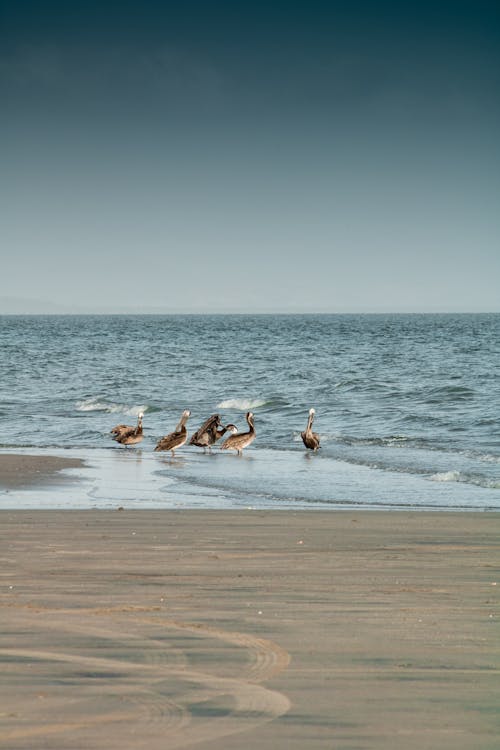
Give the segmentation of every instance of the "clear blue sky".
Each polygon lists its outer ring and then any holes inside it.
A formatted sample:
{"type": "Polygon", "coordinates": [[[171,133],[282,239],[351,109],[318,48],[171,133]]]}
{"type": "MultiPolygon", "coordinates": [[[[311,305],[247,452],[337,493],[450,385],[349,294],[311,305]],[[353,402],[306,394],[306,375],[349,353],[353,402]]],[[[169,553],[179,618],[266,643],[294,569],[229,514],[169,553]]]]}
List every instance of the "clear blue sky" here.
{"type": "Polygon", "coordinates": [[[2,165],[0,174],[1,242],[0,312],[19,311],[500,311],[500,8],[497,2],[355,2],[206,2],[45,2],[0,0],[0,80],[2,165]]]}

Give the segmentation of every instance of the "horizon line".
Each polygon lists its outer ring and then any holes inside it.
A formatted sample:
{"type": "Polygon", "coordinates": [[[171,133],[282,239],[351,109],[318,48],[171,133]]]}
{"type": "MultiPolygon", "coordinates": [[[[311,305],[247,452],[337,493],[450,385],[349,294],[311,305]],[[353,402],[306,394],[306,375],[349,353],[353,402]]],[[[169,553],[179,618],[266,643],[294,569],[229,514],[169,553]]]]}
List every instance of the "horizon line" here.
{"type": "Polygon", "coordinates": [[[229,315],[240,316],[255,316],[260,315],[264,316],[275,315],[285,316],[350,315],[474,315],[495,315],[500,314],[500,310],[377,310],[329,311],[325,310],[289,311],[284,310],[254,311],[248,310],[242,311],[230,310],[228,311],[184,311],[140,312],[134,311],[124,312],[93,312],[89,311],[57,312],[0,312],[0,317],[152,317],[175,316],[225,316],[229,315]]]}

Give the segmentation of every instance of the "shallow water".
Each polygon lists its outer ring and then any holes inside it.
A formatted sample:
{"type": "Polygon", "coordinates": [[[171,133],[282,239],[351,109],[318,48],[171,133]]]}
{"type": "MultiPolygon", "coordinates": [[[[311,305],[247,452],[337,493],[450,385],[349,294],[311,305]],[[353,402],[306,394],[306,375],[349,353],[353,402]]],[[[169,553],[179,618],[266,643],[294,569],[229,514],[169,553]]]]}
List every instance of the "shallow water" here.
{"type": "Polygon", "coordinates": [[[90,463],[81,483],[71,485],[71,492],[28,490],[0,495],[1,506],[51,504],[106,507],[117,505],[168,507],[335,507],[500,508],[500,315],[266,316],[0,316],[0,411],[3,450],[44,451],[84,456],[90,463]],[[210,414],[218,411],[224,420],[245,429],[245,410],[253,410],[258,438],[242,458],[214,450],[213,456],[185,445],[174,459],[152,452],[157,439],[174,428],[184,407],[193,413],[187,427],[192,431],[210,414]],[[144,410],[145,439],[138,447],[124,448],[110,441],[109,429],[118,422],[133,423],[139,411],[144,410]],[[315,430],[320,434],[322,447],[318,454],[305,453],[300,437],[310,406],[316,407],[315,430]]]}

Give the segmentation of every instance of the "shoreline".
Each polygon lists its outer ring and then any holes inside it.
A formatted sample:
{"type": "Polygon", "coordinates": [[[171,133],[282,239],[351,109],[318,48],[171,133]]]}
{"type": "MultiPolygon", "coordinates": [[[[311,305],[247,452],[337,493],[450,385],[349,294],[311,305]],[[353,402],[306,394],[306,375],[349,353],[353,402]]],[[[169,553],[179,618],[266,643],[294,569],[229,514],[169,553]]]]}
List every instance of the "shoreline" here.
{"type": "Polygon", "coordinates": [[[459,481],[438,482],[421,475],[401,477],[397,472],[380,470],[296,451],[251,450],[241,457],[216,452],[209,455],[193,451],[180,452],[175,458],[135,448],[3,448],[0,454],[0,509],[52,510],[115,510],[119,507],[142,510],[191,509],[241,509],[293,511],[346,510],[441,512],[500,512],[500,494],[497,490],[481,489],[459,481]]]}
{"type": "Polygon", "coordinates": [[[325,750],[364,747],[370,750],[440,748],[493,750],[497,746],[500,723],[496,703],[500,658],[498,591],[500,587],[500,517],[497,513],[330,511],[241,510],[0,511],[0,547],[3,559],[0,598],[3,626],[0,638],[2,725],[0,746],[26,750],[44,744],[56,750],[180,747],[227,750],[325,750]]]}

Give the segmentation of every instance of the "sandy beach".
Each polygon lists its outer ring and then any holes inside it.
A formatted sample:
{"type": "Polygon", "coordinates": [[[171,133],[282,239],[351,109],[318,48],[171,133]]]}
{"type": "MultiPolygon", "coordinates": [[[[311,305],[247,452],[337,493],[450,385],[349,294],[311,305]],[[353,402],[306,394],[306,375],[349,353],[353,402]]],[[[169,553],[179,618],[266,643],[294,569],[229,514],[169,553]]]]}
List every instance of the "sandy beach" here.
{"type": "Polygon", "coordinates": [[[1,511],[1,612],[0,742],[1,748],[102,749],[202,747],[206,750],[388,748],[497,748],[500,734],[498,703],[500,652],[498,617],[500,515],[492,513],[209,511],[1,511]]]}

